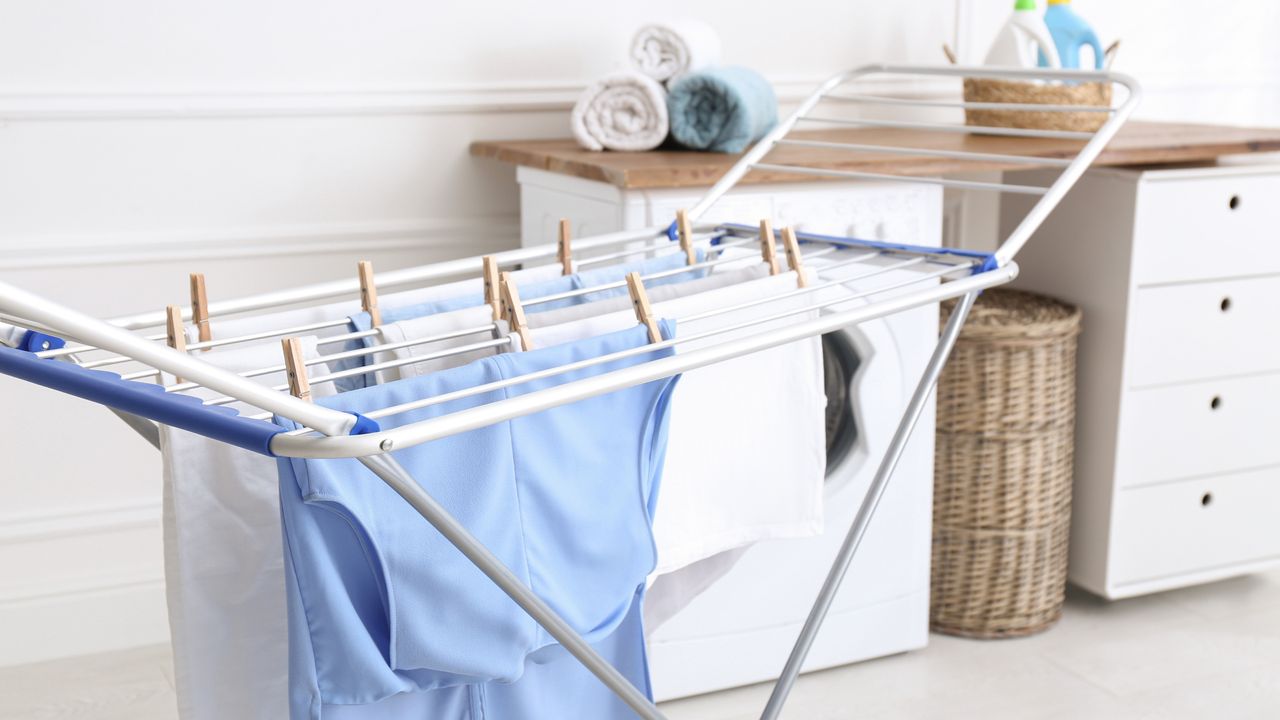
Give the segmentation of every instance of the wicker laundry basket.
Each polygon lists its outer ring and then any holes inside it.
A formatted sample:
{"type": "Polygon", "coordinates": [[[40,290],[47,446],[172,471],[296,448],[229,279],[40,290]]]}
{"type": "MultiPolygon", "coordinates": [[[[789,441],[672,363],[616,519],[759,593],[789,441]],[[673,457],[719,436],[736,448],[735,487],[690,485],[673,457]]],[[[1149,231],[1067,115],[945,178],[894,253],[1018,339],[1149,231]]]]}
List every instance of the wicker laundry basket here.
{"type": "MultiPolygon", "coordinates": [[[[1045,630],[1060,617],[1065,593],[1071,492],[1075,395],[1076,340],[1080,326],[1080,311],[1056,300],[1017,290],[987,290],[978,300],[941,377],[938,390],[931,604],[931,624],[935,630],[950,634],[987,638],[1023,636],[1045,630]]],[[[954,304],[943,306],[944,320],[954,304]]]]}
{"type": "MultiPolygon", "coordinates": [[[[964,99],[968,102],[1013,103],[1025,104],[1110,106],[1112,95],[1111,83],[1092,82],[1071,84],[1049,84],[967,77],[964,81],[964,99]]],[[[966,124],[978,126],[1089,132],[1097,131],[1111,115],[1105,112],[1090,111],[1069,112],[966,108],[966,124]]]]}

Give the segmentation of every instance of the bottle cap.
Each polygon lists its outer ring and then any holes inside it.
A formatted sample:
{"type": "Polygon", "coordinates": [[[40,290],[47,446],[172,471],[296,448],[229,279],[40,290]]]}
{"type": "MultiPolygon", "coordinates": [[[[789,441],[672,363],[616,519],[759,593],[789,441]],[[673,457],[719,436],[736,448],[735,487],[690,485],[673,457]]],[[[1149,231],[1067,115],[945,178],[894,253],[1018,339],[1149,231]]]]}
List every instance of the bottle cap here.
{"type": "Polygon", "coordinates": [[[1015,11],[1028,10],[1036,10],[1036,4],[1035,0],[1016,0],[1015,5],[1015,11]]]}
{"type": "Polygon", "coordinates": [[[1048,5],[1069,5],[1071,0],[1048,0],[1048,5]]]}

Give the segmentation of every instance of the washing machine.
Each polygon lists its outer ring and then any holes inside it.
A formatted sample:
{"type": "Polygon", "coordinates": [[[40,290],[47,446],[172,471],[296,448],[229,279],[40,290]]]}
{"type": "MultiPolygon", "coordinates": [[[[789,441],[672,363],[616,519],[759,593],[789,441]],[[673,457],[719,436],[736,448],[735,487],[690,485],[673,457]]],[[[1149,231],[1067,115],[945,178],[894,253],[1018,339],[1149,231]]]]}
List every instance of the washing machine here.
{"type": "MultiPolygon", "coordinates": [[[[653,687],[657,700],[673,699],[772,679],[778,676],[848,529],[935,344],[939,326],[936,304],[836,331],[822,337],[827,397],[827,458],[824,534],[814,537],[761,542],[748,548],[728,573],[650,634],[649,657],[653,687]]],[[[932,401],[918,424],[804,666],[806,672],[921,648],[927,643],[934,441],[934,411],[932,401]]],[[[916,272],[900,269],[878,277],[877,284],[891,284],[916,272]]]]}

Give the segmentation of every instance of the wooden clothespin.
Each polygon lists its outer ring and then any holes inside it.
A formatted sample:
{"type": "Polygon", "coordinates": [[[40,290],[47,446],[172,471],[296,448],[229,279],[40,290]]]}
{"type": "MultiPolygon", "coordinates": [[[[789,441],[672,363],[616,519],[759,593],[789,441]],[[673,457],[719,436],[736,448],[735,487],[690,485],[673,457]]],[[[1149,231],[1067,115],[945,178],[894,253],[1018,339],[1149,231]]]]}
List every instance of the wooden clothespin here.
{"type": "Polygon", "coordinates": [[[764,262],[768,264],[770,275],[777,275],[780,271],[780,267],[776,251],[775,235],[770,222],[767,218],[760,221],[760,237],[762,258],[764,262]]]}
{"type": "Polygon", "coordinates": [[[295,397],[308,402],[312,400],[311,391],[304,360],[301,342],[297,337],[282,338],[282,347],[287,379],[291,394],[295,397]]]}
{"type": "Polygon", "coordinates": [[[203,273],[191,273],[189,276],[190,286],[191,310],[192,321],[198,332],[198,341],[204,343],[212,339],[205,278],[203,273]]]}
{"type": "Polygon", "coordinates": [[[483,256],[482,262],[483,290],[485,303],[491,307],[492,319],[496,321],[505,318],[506,312],[500,290],[500,279],[498,265],[495,256],[483,256]]]}
{"type": "Polygon", "coordinates": [[[511,331],[517,333],[521,339],[524,350],[529,350],[533,347],[528,329],[525,313],[514,281],[510,272],[502,272],[500,278],[501,292],[507,313],[507,319],[511,331]]]}
{"type": "Polygon", "coordinates": [[[557,259],[562,266],[562,275],[567,276],[572,275],[573,271],[571,249],[571,230],[570,221],[566,218],[562,218],[559,222],[559,234],[557,252],[557,259]]]}
{"type": "Polygon", "coordinates": [[[782,235],[789,266],[791,270],[796,272],[798,277],[797,283],[800,288],[807,287],[807,281],[802,263],[802,259],[797,239],[792,228],[788,227],[782,230],[782,235]]]}
{"type": "MultiPolygon", "coordinates": [[[[180,352],[186,352],[186,340],[185,329],[182,318],[181,309],[176,305],[167,305],[166,310],[166,334],[168,346],[180,352]]],[[[175,382],[180,383],[184,380],[175,376],[175,382]]]]}
{"type": "Polygon", "coordinates": [[[693,246],[692,236],[692,232],[686,209],[677,210],[677,231],[679,243],[686,255],[687,265],[697,264],[697,256],[693,246]]]}
{"type": "Polygon", "coordinates": [[[362,310],[371,316],[371,327],[379,327],[382,323],[378,303],[377,290],[371,261],[358,261],[358,268],[362,310]]]}
{"type": "Polygon", "coordinates": [[[650,342],[657,343],[663,340],[657,321],[654,317],[650,303],[640,273],[634,271],[626,274],[626,281],[637,320],[647,328],[650,342]]]}

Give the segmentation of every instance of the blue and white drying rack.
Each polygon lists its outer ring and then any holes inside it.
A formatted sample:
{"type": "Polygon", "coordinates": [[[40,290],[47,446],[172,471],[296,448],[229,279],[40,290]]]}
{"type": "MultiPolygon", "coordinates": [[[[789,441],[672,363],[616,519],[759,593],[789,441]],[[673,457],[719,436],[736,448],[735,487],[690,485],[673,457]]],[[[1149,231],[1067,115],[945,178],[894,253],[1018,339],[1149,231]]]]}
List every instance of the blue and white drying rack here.
{"type": "MultiPolygon", "coordinates": [[[[786,296],[811,294],[813,305],[723,329],[725,334],[792,315],[795,323],[393,429],[380,430],[377,419],[410,409],[418,404],[381,409],[363,417],[324,408],[210,364],[188,352],[202,347],[311,332],[346,320],[188,345],[186,353],[170,347],[154,331],[165,324],[164,312],[103,321],[0,282],[0,320],[7,321],[11,347],[0,347],[0,372],[108,406],[154,443],[158,421],[268,455],[316,458],[357,458],[405,499],[495,583],[643,718],[662,719],[660,710],[603,659],[545,603],[530,591],[407,473],[391,454],[396,450],[654,380],[949,298],[961,298],[951,315],[761,717],[776,719],[978,292],[1011,280],[1018,274],[1014,256],[1128,118],[1139,99],[1139,87],[1130,77],[1107,72],[871,65],[830,78],[728,171],[690,211],[693,237],[713,238],[712,248],[765,242],[755,227],[701,222],[711,207],[752,170],[860,180],[927,183],[960,190],[1035,194],[1040,199],[993,254],[798,234],[809,255],[828,254],[836,262],[865,265],[867,271],[840,281],[859,280],[865,304],[812,318],[808,311],[822,306],[822,283],[788,292],[786,296]],[[931,177],[910,177],[768,162],[771,151],[789,144],[823,149],[831,154],[887,153],[1017,167],[1060,167],[1061,175],[1045,187],[931,177]],[[960,98],[887,97],[850,91],[869,80],[878,88],[885,82],[959,86],[962,77],[1051,82],[1112,82],[1123,99],[1106,106],[963,102],[960,98]],[[1074,156],[1046,158],[913,147],[826,142],[790,137],[799,124],[817,127],[850,126],[896,128],[895,138],[925,137],[938,132],[1073,140],[1074,156]],[[1107,119],[1096,132],[980,127],[954,122],[960,109],[1104,113],[1107,119]],[[917,280],[867,288],[866,283],[890,269],[913,267],[917,280]],[[882,119],[886,112],[948,114],[952,122],[882,119]],[[175,392],[197,384],[225,395],[222,399],[203,401],[175,392]],[[309,428],[288,433],[265,419],[274,412],[309,428]],[[242,416],[224,405],[236,401],[263,410],[263,415],[242,416]],[[125,364],[146,369],[121,375],[94,368],[125,364]],[[163,371],[186,382],[168,387],[154,382],[163,371]]],[[[222,317],[354,296],[361,288],[354,278],[210,304],[208,315],[222,317]]],[[[574,241],[575,254],[587,253],[584,264],[673,249],[666,225],[639,231],[613,233],[574,241]]],[[[480,275],[483,259],[477,257],[378,274],[378,288],[421,286],[447,278],[480,275]]],[[[555,245],[499,253],[497,263],[507,267],[553,260],[555,245]]],[[[680,344],[691,338],[676,338],[635,350],[632,354],[680,344]]],[[[568,366],[537,374],[565,372],[568,366]]]]}

